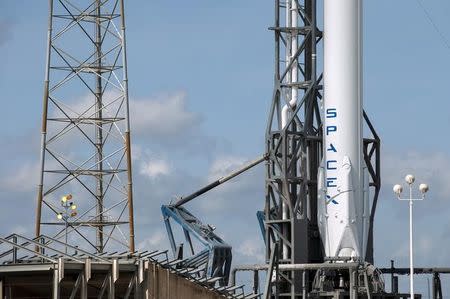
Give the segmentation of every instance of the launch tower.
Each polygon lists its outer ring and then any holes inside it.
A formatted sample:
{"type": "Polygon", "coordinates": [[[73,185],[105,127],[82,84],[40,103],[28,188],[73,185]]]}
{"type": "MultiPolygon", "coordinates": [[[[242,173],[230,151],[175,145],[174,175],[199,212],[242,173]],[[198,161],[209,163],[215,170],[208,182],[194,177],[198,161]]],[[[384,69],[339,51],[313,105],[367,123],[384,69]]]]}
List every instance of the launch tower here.
{"type": "MultiPolygon", "coordinates": [[[[320,235],[318,220],[321,188],[318,184],[324,151],[324,121],[323,74],[319,68],[318,45],[322,46],[323,32],[318,28],[317,15],[317,0],[291,0],[285,1],[275,0],[275,25],[271,28],[275,35],[275,69],[273,98],[266,130],[266,151],[269,160],[266,165],[265,229],[266,255],[268,262],[274,255],[273,250],[277,247],[275,257],[280,267],[273,292],[282,298],[302,296],[302,289],[311,285],[315,272],[310,270],[303,273],[293,271],[288,265],[315,263],[321,263],[327,258],[320,235]]],[[[373,257],[372,246],[372,227],[380,184],[379,167],[379,138],[361,107],[361,114],[354,116],[361,121],[361,138],[364,119],[366,131],[372,137],[354,141],[359,144],[363,162],[367,165],[369,185],[373,188],[369,220],[367,254],[364,261],[372,261],[373,257]]],[[[355,85],[362,86],[359,80],[355,85]]]]}

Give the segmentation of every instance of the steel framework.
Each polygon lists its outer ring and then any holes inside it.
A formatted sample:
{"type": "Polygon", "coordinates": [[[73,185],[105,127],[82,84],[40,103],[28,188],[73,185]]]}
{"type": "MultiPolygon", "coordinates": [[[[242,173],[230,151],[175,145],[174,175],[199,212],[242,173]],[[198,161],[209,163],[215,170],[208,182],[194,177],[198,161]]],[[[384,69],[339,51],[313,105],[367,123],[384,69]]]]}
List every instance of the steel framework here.
{"type": "Polygon", "coordinates": [[[229,277],[232,260],[232,247],[214,233],[215,227],[203,224],[200,220],[184,207],[183,205],[195,199],[222,184],[227,182],[237,176],[261,163],[266,160],[266,155],[263,156],[248,163],[227,175],[222,177],[186,196],[178,198],[176,202],[172,204],[162,206],[161,210],[168,236],[175,258],[179,260],[176,267],[185,269],[188,271],[194,271],[197,276],[202,279],[216,280],[222,285],[228,284],[229,277]],[[183,245],[176,237],[172,228],[172,222],[177,224],[181,227],[186,242],[189,247],[184,255],[183,245]],[[193,238],[201,244],[200,247],[194,245],[192,241],[193,238]]]}
{"type": "Polygon", "coordinates": [[[197,275],[201,278],[210,279],[216,279],[221,286],[227,285],[231,268],[232,256],[232,247],[214,233],[215,227],[203,224],[199,219],[183,207],[176,207],[163,205],[161,208],[172,251],[176,258],[181,260],[177,267],[186,269],[193,268],[198,269],[197,275]],[[181,226],[188,247],[185,253],[183,243],[177,242],[172,229],[171,220],[181,226]],[[193,238],[201,244],[200,248],[196,249],[192,241],[193,238]]]}
{"type": "MultiPolygon", "coordinates": [[[[322,156],[322,131],[321,106],[322,76],[318,69],[317,48],[322,39],[322,34],[317,25],[317,0],[299,0],[285,1],[275,0],[275,25],[271,29],[275,34],[275,64],[274,91],[266,131],[266,152],[268,159],[266,166],[265,228],[266,260],[269,261],[276,244],[280,244],[277,261],[281,264],[323,263],[322,248],[317,223],[317,176],[322,156]]],[[[380,184],[380,141],[365,112],[364,114],[365,123],[371,137],[364,139],[363,155],[370,174],[370,186],[374,189],[371,213],[367,261],[373,262],[373,224],[380,184]]],[[[276,288],[280,293],[276,296],[293,298],[302,295],[303,285],[311,286],[313,272],[309,272],[305,275],[294,271],[280,271],[276,288]]]]}
{"type": "Polygon", "coordinates": [[[215,278],[201,278],[197,275],[198,269],[194,268],[182,269],[178,267],[180,260],[169,259],[168,251],[143,251],[94,254],[45,235],[32,239],[17,234],[13,234],[5,237],[0,237],[0,298],[85,298],[144,298],[148,299],[181,298],[214,298],[247,299],[259,298],[260,294],[246,294],[243,285],[220,286],[215,278]]]}
{"type": "MultiPolygon", "coordinates": [[[[322,260],[320,242],[317,225],[317,175],[321,154],[321,130],[320,93],[322,76],[317,73],[317,44],[321,41],[322,32],[317,28],[315,0],[293,1],[285,1],[275,0],[275,27],[269,28],[275,32],[275,70],[273,98],[266,130],[266,149],[269,159],[266,165],[265,231],[266,249],[266,257],[268,261],[277,242],[281,243],[278,262],[282,264],[292,264],[318,262],[322,260]],[[288,109],[288,121],[282,119],[283,109],[288,109]]],[[[281,297],[301,293],[302,278],[291,271],[279,271],[280,284],[279,289],[281,297]]]]}
{"type": "Polygon", "coordinates": [[[130,130],[124,8],[124,0],[49,0],[49,12],[47,56],[43,102],[40,177],[38,189],[35,231],[36,237],[44,234],[60,239],[68,235],[69,242],[91,251],[101,252],[127,248],[130,252],[134,251],[133,201],[131,167],[130,130]],[[60,197],[72,193],[74,202],[78,207],[78,215],[73,214],[64,224],[55,217],[61,212],[60,197]]]}

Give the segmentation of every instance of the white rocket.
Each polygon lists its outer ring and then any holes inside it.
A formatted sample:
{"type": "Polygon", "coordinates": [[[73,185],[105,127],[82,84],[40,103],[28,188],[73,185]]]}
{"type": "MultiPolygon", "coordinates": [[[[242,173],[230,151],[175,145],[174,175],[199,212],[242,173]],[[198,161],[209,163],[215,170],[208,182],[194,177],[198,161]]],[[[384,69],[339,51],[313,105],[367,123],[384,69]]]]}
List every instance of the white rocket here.
{"type": "Polygon", "coordinates": [[[319,193],[318,215],[319,227],[326,257],[334,258],[351,257],[356,260],[365,260],[369,226],[369,187],[368,174],[362,152],[363,148],[362,121],[363,117],[362,98],[362,0],[324,0],[324,92],[323,115],[324,120],[323,131],[323,161],[319,173],[318,183],[319,193]]]}

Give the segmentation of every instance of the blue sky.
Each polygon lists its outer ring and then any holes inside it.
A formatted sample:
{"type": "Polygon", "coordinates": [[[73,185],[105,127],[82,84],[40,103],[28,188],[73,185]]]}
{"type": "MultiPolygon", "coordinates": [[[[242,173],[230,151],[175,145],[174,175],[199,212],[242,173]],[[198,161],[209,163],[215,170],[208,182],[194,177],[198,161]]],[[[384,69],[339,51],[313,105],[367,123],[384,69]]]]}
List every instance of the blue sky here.
{"type": "MultiPolygon", "coordinates": [[[[164,136],[148,126],[133,136],[136,156],[134,176],[138,211],[139,239],[144,246],[167,246],[159,213],[159,205],[168,201],[172,196],[186,194],[217,176],[262,153],[266,120],[273,87],[273,33],[266,29],[273,24],[273,1],[242,0],[216,1],[215,0],[169,1],[126,1],[130,89],[131,99],[155,108],[155,103],[172,102],[185,121],[180,123],[174,115],[173,132],[164,136]]],[[[406,172],[411,171],[431,185],[430,200],[417,205],[417,264],[425,266],[436,264],[445,265],[450,262],[444,249],[449,247],[450,223],[447,219],[450,212],[447,204],[449,191],[450,140],[446,138],[450,123],[449,84],[450,52],[415,0],[366,0],[364,11],[364,63],[365,107],[382,139],[383,153],[383,189],[377,216],[376,241],[376,263],[385,267],[393,257],[402,265],[407,265],[407,207],[393,200],[390,189],[393,183],[400,181],[406,172]]],[[[0,121],[1,155],[6,158],[0,169],[0,198],[8,207],[0,210],[3,221],[0,233],[5,235],[14,230],[28,231],[33,218],[37,170],[39,129],[44,72],[47,17],[47,1],[15,0],[0,2],[0,54],[3,59],[0,71],[3,113],[0,121]],[[9,207],[24,216],[20,222],[10,219],[9,207]]],[[[191,206],[206,222],[210,221],[235,248],[237,260],[251,262],[260,258],[262,247],[254,212],[263,206],[263,170],[258,168],[229,185],[220,188],[191,206]],[[235,213],[230,224],[229,215],[235,213]]],[[[443,35],[450,39],[450,2],[443,0],[422,1],[443,35]]],[[[134,117],[136,123],[146,116],[144,112],[134,117]]]]}

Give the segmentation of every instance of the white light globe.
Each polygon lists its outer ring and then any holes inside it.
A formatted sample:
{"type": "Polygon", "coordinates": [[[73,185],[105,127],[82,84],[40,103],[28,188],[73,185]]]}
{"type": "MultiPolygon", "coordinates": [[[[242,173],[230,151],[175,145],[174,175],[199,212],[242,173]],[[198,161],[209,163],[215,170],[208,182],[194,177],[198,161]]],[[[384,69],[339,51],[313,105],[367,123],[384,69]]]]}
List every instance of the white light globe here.
{"type": "Polygon", "coordinates": [[[415,177],[413,175],[409,174],[405,176],[405,181],[410,185],[414,183],[415,179],[415,177]]]}
{"type": "Polygon", "coordinates": [[[429,190],[429,186],[427,184],[423,184],[423,183],[419,185],[419,189],[421,193],[422,192],[423,194],[427,192],[429,190]]]}
{"type": "Polygon", "coordinates": [[[403,187],[401,185],[397,184],[395,186],[394,184],[393,190],[395,194],[400,195],[402,193],[403,189],[403,187]]]}

